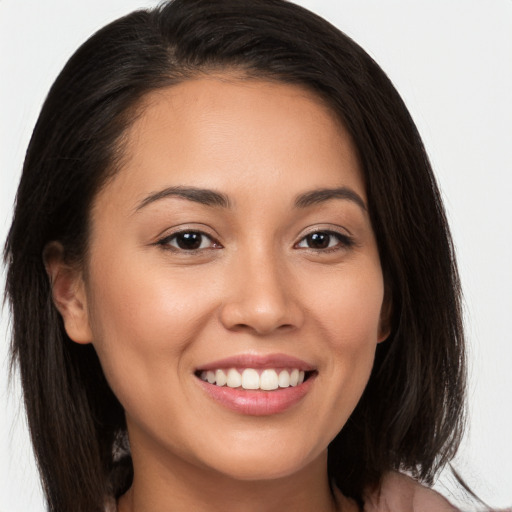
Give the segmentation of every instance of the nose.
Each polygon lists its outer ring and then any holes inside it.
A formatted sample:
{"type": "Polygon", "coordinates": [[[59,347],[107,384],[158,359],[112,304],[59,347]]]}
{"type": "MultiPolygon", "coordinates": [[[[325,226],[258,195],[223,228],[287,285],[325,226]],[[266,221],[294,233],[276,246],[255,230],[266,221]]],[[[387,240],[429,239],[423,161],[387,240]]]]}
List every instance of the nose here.
{"type": "Polygon", "coordinates": [[[251,254],[249,255],[240,255],[236,263],[230,269],[228,289],[220,311],[220,320],[226,329],[238,331],[246,331],[260,336],[267,335],[277,332],[294,330],[302,325],[304,317],[296,291],[297,287],[292,276],[277,259],[270,254],[251,254]]]}

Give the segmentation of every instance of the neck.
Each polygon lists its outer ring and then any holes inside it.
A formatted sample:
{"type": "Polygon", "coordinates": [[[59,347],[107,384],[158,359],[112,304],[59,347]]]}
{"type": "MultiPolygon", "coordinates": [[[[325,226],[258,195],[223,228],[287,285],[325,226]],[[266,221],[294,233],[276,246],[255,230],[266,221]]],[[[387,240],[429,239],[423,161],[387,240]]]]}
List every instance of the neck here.
{"type": "Polygon", "coordinates": [[[193,510],[197,512],[281,512],[285,510],[292,510],[296,512],[331,511],[352,510],[340,494],[333,495],[329,485],[327,473],[327,453],[325,452],[311,463],[288,476],[266,480],[240,480],[217,472],[209,468],[202,468],[177,458],[164,461],[162,457],[139,461],[134,453],[134,479],[131,489],[119,500],[119,512],[173,512],[193,510]]]}

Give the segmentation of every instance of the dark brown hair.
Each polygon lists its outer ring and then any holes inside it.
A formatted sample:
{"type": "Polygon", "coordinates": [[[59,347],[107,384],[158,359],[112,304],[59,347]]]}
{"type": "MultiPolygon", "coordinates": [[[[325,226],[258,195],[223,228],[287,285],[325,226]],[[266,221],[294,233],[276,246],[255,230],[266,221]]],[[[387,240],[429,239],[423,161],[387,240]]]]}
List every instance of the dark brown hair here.
{"type": "Polygon", "coordinates": [[[32,441],[51,512],[101,512],[106,495],[120,495],[131,485],[131,459],[125,445],[124,411],[107,384],[93,346],[70,342],[54,304],[41,253],[50,241],[61,241],[69,261],[84,262],[87,256],[88,224],[91,201],[111,175],[119,171],[123,133],[133,120],[144,94],[211,71],[235,70],[242,75],[302,85],[324,99],[352,135],[365,176],[370,215],[378,244],[387,292],[393,304],[392,332],[388,340],[378,346],[374,368],[365,393],[345,426],[329,446],[328,473],[344,494],[362,502],[364,488],[377,484],[384,472],[393,469],[408,470],[427,484],[455,454],[462,433],[465,380],[465,364],[459,284],[451,240],[438,188],[418,132],[401,98],[382,70],[356,43],[326,21],[299,6],[280,0],[175,0],[148,11],[137,11],[113,22],[95,34],[71,57],[49,92],[36,125],[27,152],[4,256],[8,267],[6,292],[11,304],[13,324],[12,358],[19,366],[32,441]]]}

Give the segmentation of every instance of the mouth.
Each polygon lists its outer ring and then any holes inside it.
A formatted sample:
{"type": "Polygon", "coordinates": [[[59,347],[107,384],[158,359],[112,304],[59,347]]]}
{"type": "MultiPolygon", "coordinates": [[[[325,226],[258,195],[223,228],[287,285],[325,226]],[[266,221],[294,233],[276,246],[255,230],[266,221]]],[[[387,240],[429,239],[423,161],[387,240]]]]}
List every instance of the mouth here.
{"type": "Polygon", "coordinates": [[[295,358],[277,354],[268,356],[248,355],[238,356],[210,363],[199,368],[194,373],[200,386],[213,401],[223,406],[242,414],[259,416],[276,414],[285,411],[302,400],[310,390],[318,372],[313,366],[301,360],[295,358]]]}
{"type": "Polygon", "coordinates": [[[201,380],[210,384],[220,387],[239,388],[247,390],[253,390],[272,391],[301,385],[315,372],[311,371],[305,371],[298,368],[267,368],[263,369],[249,368],[219,368],[207,370],[198,370],[196,374],[201,380]]]}

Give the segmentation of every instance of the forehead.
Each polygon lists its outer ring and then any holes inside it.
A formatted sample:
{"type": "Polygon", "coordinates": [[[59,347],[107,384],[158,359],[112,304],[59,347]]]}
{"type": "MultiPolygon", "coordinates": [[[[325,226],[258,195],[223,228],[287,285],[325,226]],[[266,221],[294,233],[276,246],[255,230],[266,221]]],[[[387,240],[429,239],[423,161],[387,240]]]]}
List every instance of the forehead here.
{"type": "Polygon", "coordinates": [[[364,184],[353,142],[344,127],[323,99],[303,87],[288,84],[220,75],[194,79],[150,93],[143,100],[138,115],[124,137],[121,169],[110,186],[129,194],[133,203],[144,193],[175,185],[187,185],[221,189],[225,192],[264,188],[268,194],[295,188],[298,194],[301,188],[335,187],[350,185],[364,197],[364,184]]]}

